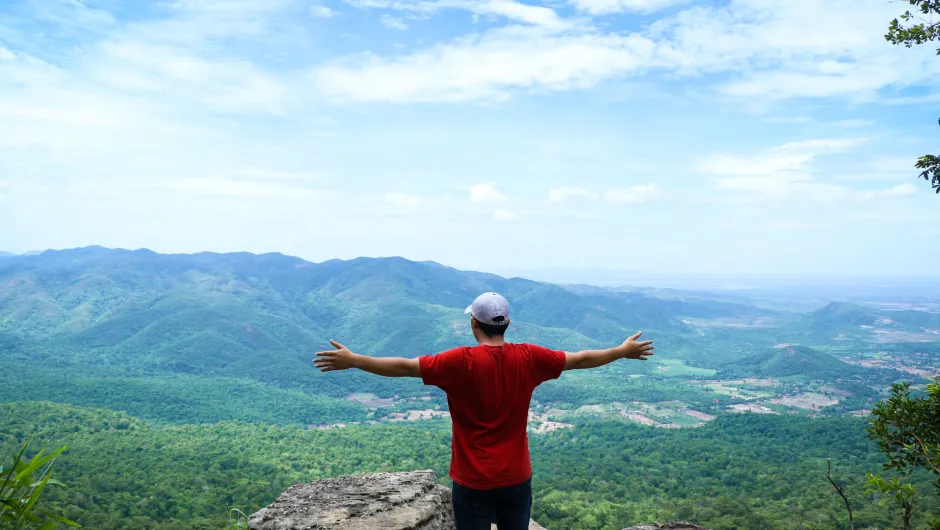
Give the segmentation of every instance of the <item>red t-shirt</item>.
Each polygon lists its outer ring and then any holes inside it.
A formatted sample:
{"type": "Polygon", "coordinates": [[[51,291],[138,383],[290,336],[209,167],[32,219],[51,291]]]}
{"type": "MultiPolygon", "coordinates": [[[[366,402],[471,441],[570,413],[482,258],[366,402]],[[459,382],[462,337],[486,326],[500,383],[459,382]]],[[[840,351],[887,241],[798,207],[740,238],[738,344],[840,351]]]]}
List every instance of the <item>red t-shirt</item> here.
{"type": "Polygon", "coordinates": [[[542,382],[559,377],[565,366],[565,353],[530,344],[507,344],[500,346],[459,347],[439,354],[419,357],[420,373],[425,384],[437,386],[446,392],[453,426],[452,455],[450,476],[459,485],[475,489],[493,489],[519,484],[529,479],[532,474],[526,429],[530,403],[533,391],[542,382]]]}

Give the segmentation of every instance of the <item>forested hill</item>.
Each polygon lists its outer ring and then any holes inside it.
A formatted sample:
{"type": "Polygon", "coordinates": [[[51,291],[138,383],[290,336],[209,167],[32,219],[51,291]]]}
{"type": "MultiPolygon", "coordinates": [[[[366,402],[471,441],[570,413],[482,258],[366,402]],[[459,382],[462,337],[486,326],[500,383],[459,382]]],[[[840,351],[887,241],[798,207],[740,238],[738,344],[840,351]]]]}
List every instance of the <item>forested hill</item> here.
{"type": "Polygon", "coordinates": [[[414,262],[399,258],[334,260],[316,264],[279,254],[226,254],[162,255],[146,250],[128,251],[92,247],[7,258],[0,262],[0,330],[9,342],[45,343],[89,359],[105,349],[112,353],[148,351],[132,363],[184,372],[225,370],[237,364],[258,362],[257,355],[293,356],[325,345],[328,338],[342,339],[352,348],[372,354],[413,355],[441,350],[470,341],[463,310],[476,295],[491,289],[505,294],[513,303],[513,341],[541,341],[559,348],[579,348],[620,340],[639,329],[673,336],[691,332],[681,318],[740,314],[744,305],[663,300],[636,293],[608,291],[578,293],[552,284],[453,269],[433,262],[414,262]]]}
{"type": "MultiPolygon", "coordinates": [[[[148,251],[87,247],[0,259],[0,359],[6,362],[0,377],[0,402],[39,399],[120,410],[145,419],[178,423],[200,423],[233,419],[279,423],[335,423],[370,419],[370,408],[350,394],[366,393],[395,400],[395,406],[410,407],[404,400],[430,397],[420,381],[383,379],[358,371],[324,374],[312,369],[311,358],[333,338],[362,353],[413,357],[472,342],[465,307],[480,293],[493,290],[506,294],[513,308],[509,341],[531,341],[566,350],[615,345],[639,329],[657,342],[657,355],[651,363],[623,363],[586,374],[576,374],[538,389],[537,400],[575,405],[680,399],[688,404],[716,407],[747,398],[735,393],[715,395],[712,389],[677,378],[711,375],[783,342],[824,346],[843,331],[826,328],[819,314],[799,315],[671,292],[667,299],[630,290],[565,286],[454,269],[432,262],[415,262],[400,258],[365,258],[314,263],[280,254],[218,254],[166,255],[148,251]]],[[[817,355],[817,363],[797,364],[796,372],[814,380],[813,368],[842,365],[829,351],[817,355]]],[[[763,375],[761,362],[735,370],[736,376],[763,375]]],[[[841,406],[859,408],[872,390],[868,388],[852,402],[841,406]]],[[[442,407],[443,397],[431,391],[434,404],[442,407]]],[[[856,326],[855,333],[873,333],[856,326]]]]}
{"type": "Polygon", "coordinates": [[[832,356],[820,352],[808,347],[799,345],[781,345],[777,347],[736,361],[734,365],[725,370],[726,375],[736,375],[779,378],[805,374],[811,374],[819,379],[828,380],[861,376],[872,371],[867,369],[846,363],[832,356]]]}

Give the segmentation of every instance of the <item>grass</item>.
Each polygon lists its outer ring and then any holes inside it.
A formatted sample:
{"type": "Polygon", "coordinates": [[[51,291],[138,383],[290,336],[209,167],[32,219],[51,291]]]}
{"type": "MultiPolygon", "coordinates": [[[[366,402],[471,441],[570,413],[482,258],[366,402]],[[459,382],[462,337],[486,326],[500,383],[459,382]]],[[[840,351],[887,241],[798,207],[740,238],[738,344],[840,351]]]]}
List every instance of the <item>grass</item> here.
{"type": "Polygon", "coordinates": [[[694,377],[698,376],[705,377],[711,377],[717,374],[717,370],[712,369],[700,368],[687,365],[683,360],[677,359],[662,359],[657,361],[658,365],[655,369],[657,374],[673,377],[694,377]]]}

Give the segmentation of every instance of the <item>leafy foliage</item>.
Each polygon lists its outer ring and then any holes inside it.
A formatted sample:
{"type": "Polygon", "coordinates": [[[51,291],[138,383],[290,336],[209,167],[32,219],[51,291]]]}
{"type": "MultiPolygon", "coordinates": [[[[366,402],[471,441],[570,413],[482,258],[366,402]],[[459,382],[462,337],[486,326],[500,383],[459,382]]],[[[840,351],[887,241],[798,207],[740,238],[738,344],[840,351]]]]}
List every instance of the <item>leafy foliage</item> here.
{"type": "Polygon", "coordinates": [[[889,479],[886,479],[879,475],[868,474],[868,486],[865,493],[879,492],[884,496],[880,504],[884,505],[893,501],[902,512],[903,530],[910,530],[915,502],[915,489],[913,485],[904,483],[902,478],[897,477],[889,479]]]}
{"type": "MultiPolygon", "coordinates": [[[[889,31],[884,37],[891,43],[908,47],[934,41],[940,38],[940,21],[936,21],[934,17],[940,14],[940,0],[907,0],[914,9],[913,13],[909,10],[891,22],[889,31]]],[[[936,193],[940,194],[940,157],[932,155],[925,155],[917,161],[916,168],[921,169],[921,177],[931,182],[936,193]]],[[[940,56],[940,47],[936,52],[940,56]]]]}
{"type": "Polygon", "coordinates": [[[926,469],[940,476],[940,380],[936,380],[933,384],[928,385],[926,395],[922,396],[915,395],[909,383],[894,384],[891,396],[886,400],[877,404],[872,411],[873,419],[868,431],[870,437],[877,440],[879,447],[888,459],[886,468],[906,473],[919,468],[926,469]]]}
{"type": "MultiPolygon", "coordinates": [[[[915,45],[923,44],[940,38],[940,21],[934,21],[932,16],[940,14],[940,0],[907,0],[910,5],[914,7],[914,14],[909,10],[891,22],[886,39],[893,44],[900,44],[909,48],[915,45]],[[917,14],[918,12],[929,19],[925,19],[917,14]]],[[[940,56],[940,48],[936,51],[940,56]]]]}
{"type": "Polygon", "coordinates": [[[60,454],[66,451],[65,446],[47,455],[42,450],[30,459],[24,458],[29,444],[28,439],[16,454],[8,468],[0,466],[0,530],[15,530],[37,528],[41,530],[54,530],[60,523],[73,527],[80,527],[80,525],[43,508],[38,502],[47,486],[62,484],[52,478],[52,468],[60,454]]]}
{"type": "MultiPolygon", "coordinates": [[[[892,469],[907,474],[917,470],[929,471],[938,477],[935,482],[936,492],[940,497],[940,378],[927,386],[926,395],[916,395],[907,383],[893,385],[891,397],[876,405],[872,411],[873,417],[868,431],[869,437],[877,441],[880,449],[889,460],[883,465],[887,469],[892,469]]],[[[906,502],[913,503],[914,490],[908,490],[908,485],[888,484],[902,508],[906,510],[906,502]]],[[[936,527],[940,527],[940,517],[936,517],[931,523],[936,527]]],[[[882,483],[877,481],[876,485],[880,487],[882,483]]]]}
{"type": "MultiPolygon", "coordinates": [[[[843,529],[841,502],[830,494],[822,473],[828,453],[840,461],[840,474],[848,479],[859,527],[893,528],[895,518],[872,499],[862,495],[866,471],[878,465],[880,453],[863,435],[864,420],[851,418],[820,419],[745,414],[724,416],[700,429],[668,430],[610,422],[594,422],[530,438],[535,476],[534,518],[551,530],[615,530],[652,521],[693,519],[714,530],[790,528],[794,522],[793,503],[806,507],[806,529],[843,529]]],[[[68,457],[57,472],[72,487],[50,491],[51,506],[87,527],[105,530],[165,530],[233,528],[228,509],[251,513],[272,501],[289,485],[329,476],[385,471],[433,469],[445,484],[450,447],[450,426],[445,420],[324,430],[234,422],[198,425],[157,426],[120,413],[58,404],[20,402],[0,405],[0,448],[11,446],[33,431],[39,441],[59,440],[69,444],[68,457]]],[[[915,510],[914,522],[924,521],[926,512],[940,509],[940,499],[930,498],[915,510]]],[[[911,479],[920,486],[930,483],[918,474],[911,479]]]]}

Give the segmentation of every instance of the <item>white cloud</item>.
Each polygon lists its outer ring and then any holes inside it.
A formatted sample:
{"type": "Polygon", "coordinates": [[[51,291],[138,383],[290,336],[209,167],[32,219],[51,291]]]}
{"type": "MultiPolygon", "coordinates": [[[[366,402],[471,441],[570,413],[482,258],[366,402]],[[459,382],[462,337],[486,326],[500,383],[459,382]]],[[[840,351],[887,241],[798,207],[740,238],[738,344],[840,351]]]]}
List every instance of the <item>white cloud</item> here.
{"type": "Polygon", "coordinates": [[[524,23],[558,29],[569,27],[571,23],[560,18],[554,10],[548,7],[521,3],[514,0],[345,0],[351,5],[362,8],[368,8],[387,9],[414,13],[425,16],[447,9],[456,9],[468,11],[478,16],[497,16],[524,23]]]}
{"type": "Polygon", "coordinates": [[[639,185],[626,188],[616,188],[607,190],[604,195],[604,201],[617,204],[641,204],[650,202],[661,197],[663,193],[661,189],[654,183],[643,185],[639,185]]]}
{"type": "Polygon", "coordinates": [[[893,187],[885,191],[883,195],[890,196],[896,196],[894,197],[907,196],[912,195],[921,191],[917,187],[910,183],[904,183],[893,187]]]}
{"type": "MultiPolygon", "coordinates": [[[[859,201],[910,196],[919,192],[918,188],[909,182],[902,183],[886,189],[865,191],[856,188],[860,180],[870,180],[862,174],[852,174],[846,179],[852,182],[846,185],[832,184],[839,178],[831,178],[830,172],[825,172],[828,180],[822,181],[816,177],[824,172],[819,168],[820,158],[828,155],[851,153],[864,143],[863,139],[852,138],[818,139],[789,143],[770,148],[757,155],[737,155],[717,154],[697,165],[700,172],[714,176],[715,188],[722,190],[748,192],[769,197],[784,198],[796,195],[802,199],[859,201]]],[[[876,169],[877,157],[866,164],[869,169],[876,169]]],[[[885,174],[875,174],[875,180],[885,180],[885,174]]]]}
{"type": "Polygon", "coordinates": [[[408,27],[401,18],[395,17],[387,14],[383,14],[380,18],[381,23],[386,27],[402,31],[406,30],[408,27]]]}
{"type": "Polygon", "coordinates": [[[497,221],[511,221],[516,220],[520,217],[513,212],[503,209],[499,209],[493,212],[493,219],[497,221]]]}
{"type": "Polygon", "coordinates": [[[864,199],[897,198],[909,196],[924,192],[925,191],[910,183],[906,182],[883,190],[865,192],[860,196],[864,199]]]}
{"type": "Polygon", "coordinates": [[[314,18],[327,19],[332,17],[336,14],[334,10],[326,6],[322,5],[312,5],[309,10],[310,16],[314,18]]]}
{"type": "Polygon", "coordinates": [[[597,198],[597,194],[586,190],[580,187],[557,187],[559,188],[554,188],[549,191],[548,200],[549,203],[559,203],[564,202],[570,198],[581,197],[589,200],[593,200],[597,198]]]}
{"type": "Polygon", "coordinates": [[[568,0],[580,10],[593,14],[607,14],[628,11],[632,11],[646,13],[651,13],[669,7],[680,4],[686,3],[690,0],[568,0]]]}
{"type": "Polygon", "coordinates": [[[470,200],[474,202],[504,202],[506,198],[505,194],[497,190],[492,184],[487,183],[483,183],[470,187],[470,200]]]}
{"type": "Polygon", "coordinates": [[[833,139],[815,139],[789,143],[771,148],[758,155],[740,155],[718,154],[712,156],[698,165],[698,171],[711,175],[716,175],[715,181],[717,188],[776,194],[785,194],[797,191],[812,183],[812,190],[816,193],[824,191],[830,194],[839,188],[813,182],[815,170],[811,165],[818,157],[828,154],[848,152],[862,143],[863,139],[851,138],[835,138],[833,139]]]}
{"type": "Polygon", "coordinates": [[[408,207],[415,206],[421,203],[420,197],[400,192],[390,192],[385,194],[385,201],[398,206],[404,206],[408,207]]]}
{"type": "Polygon", "coordinates": [[[429,101],[448,102],[481,99],[504,99],[512,88],[538,88],[557,90],[589,87],[606,78],[635,71],[652,61],[654,44],[644,37],[594,34],[559,34],[539,28],[507,27],[444,44],[396,59],[388,60],[369,54],[338,64],[322,67],[316,74],[317,83],[321,91],[336,101],[382,101],[399,103],[429,101]]]}
{"type": "Polygon", "coordinates": [[[732,0],[724,7],[691,7],[671,19],[654,23],[652,32],[664,47],[663,55],[679,73],[731,72],[741,74],[726,83],[722,91],[733,96],[759,96],[775,98],[848,96],[857,99],[872,98],[877,89],[926,81],[938,74],[937,63],[926,49],[908,50],[888,45],[879,36],[884,34],[887,22],[899,14],[897,6],[890,2],[860,2],[856,0],[732,0]],[[838,19],[818,15],[821,13],[842,13],[838,19]]]}
{"type": "MultiPolygon", "coordinates": [[[[505,99],[514,90],[545,90],[558,91],[589,88],[604,80],[632,75],[651,74],[700,78],[704,76],[726,96],[759,100],[842,97],[858,100],[873,99],[879,90],[929,82],[940,73],[940,64],[924,49],[907,50],[887,45],[880,37],[888,20],[897,15],[897,8],[889,3],[858,6],[857,0],[731,0],[727,5],[710,7],[692,6],[639,32],[601,32],[594,28],[558,19],[554,11],[533,12],[520,4],[483,2],[463,6],[511,15],[534,26],[504,27],[446,42],[398,57],[381,57],[370,54],[351,57],[318,70],[316,77],[319,88],[330,98],[341,101],[448,102],[482,99],[505,99]],[[844,13],[836,19],[818,16],[828,12],[844,13]]],[[[380,0],[357,0],[364,5],[429,12],[464,0],[442,0],[435,2],[380,0]]],[[[659,2],[630,0],[587,0],[601,10],[616,6],[655,7],[659,2]]]]}

